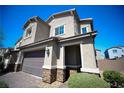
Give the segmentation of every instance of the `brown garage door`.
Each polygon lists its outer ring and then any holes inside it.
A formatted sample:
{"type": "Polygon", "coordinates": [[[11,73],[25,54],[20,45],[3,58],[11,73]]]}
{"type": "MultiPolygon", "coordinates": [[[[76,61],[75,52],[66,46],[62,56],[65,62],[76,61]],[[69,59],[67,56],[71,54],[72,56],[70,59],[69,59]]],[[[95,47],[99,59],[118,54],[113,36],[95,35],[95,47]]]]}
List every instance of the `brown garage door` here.
{"type": "Polygon", "coordinates": [[[45,52],[43,49],[42,51],[38,51],[28,52],[24,53],[23,65],[22,70],[23,71],[34,75],[39,76],[41,77],[42,73],[42,67],[44,63],[44,60],[45,52]]]}

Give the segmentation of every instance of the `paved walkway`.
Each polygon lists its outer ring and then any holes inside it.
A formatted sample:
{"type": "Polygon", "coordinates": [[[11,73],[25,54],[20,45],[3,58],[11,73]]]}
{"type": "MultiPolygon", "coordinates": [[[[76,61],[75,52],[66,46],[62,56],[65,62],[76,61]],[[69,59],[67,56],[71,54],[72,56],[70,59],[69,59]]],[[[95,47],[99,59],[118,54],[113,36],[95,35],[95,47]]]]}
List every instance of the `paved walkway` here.
{"type": "Polygon", "coordinates": [[[61,83],[57,81],[56,81],[51,84],[46,83],[42,82],[42,79],[41,78],[27,73],[21,71],[19,72],[11,72],[7,74],[0,76],[0,80],[5,81],[9,86],[9,88],[67,88],[67,82],[63,83],[61,83]]]}

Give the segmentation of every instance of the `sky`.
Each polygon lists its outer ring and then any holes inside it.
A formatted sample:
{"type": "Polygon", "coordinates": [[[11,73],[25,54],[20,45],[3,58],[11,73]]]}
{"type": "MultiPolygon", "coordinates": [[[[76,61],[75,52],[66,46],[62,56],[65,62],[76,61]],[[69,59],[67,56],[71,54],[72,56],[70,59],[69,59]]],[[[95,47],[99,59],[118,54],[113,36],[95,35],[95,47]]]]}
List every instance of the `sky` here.
{"type": "Polygon", "coordinates": [[[31,17],[36,16],[38,16],[45,21],[48,17],[54,13],[55,13],[70,9],[75,8],[80,18],[80,19],[87,18],[93,18],[94,22],[94,31],[95,29],[98,33],[98,34],[95,39],[95,47],[96,49],[100,49],[102,52],[106,51],[104,50],[113,46],[124,45],[124,6],[98,6],[76,5],[78,6],[72,5],[62,5],[54,6],[56,5],[48,6],[42,6],[44,5],[38,6],[28,6],[30,5],[24,6],[18,5],[16,6],[0,6],[0,26],[2,29],[4,38],[2,47],[14,47],[14,46],[16,42],[22,35],[24,31],[23,31],[22,27],[27,20],[31,17]]]}

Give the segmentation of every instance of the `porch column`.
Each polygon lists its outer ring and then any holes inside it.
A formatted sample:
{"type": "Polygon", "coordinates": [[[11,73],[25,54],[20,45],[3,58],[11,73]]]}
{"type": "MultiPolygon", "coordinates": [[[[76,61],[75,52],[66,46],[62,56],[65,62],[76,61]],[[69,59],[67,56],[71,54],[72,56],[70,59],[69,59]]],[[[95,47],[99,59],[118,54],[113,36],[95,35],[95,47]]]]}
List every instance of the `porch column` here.
{"type": "Polygon", "coordinates": [[[66,79],[66,73],[65,69],[66,71],[65,60],[65,48],[66,47],[62,46],[61,45],[60,50],[59,56],[60,54],[59,59],[58,61],[57,59],[57,80],[61,82],[64,82],[66,79]]]}
{"type": "Polygon", "coordinates": [[[23,57],[23,53],[20,51],[19,51],[16,63],[15,64],[14,71],[17,72],[19,67],[20,68],[21,68],[23,57]]]}
{"type": "Polygon", "coordinates": [[[66,47],[62,46],[61,45],[60,50],[59,56],[60,54],[59,59],[57,62],[57,68],[61,69],[65,69],[66,68],[65,65],[65,48],[66,47]]]}
{"type": "Polygon", "coordinates": [[[99,69],[97,67],[96,63],[95,52],[94,48],[93,43],[84,44],[86,43],[82,44],[81,42],[80,46],[81,56],[81,67],[82,65],[81,70],[83,72],[88,72],[95,73],[99,73],[99,69]]]}
{"type": "Polygon", "coordinates": [[[56,47],[55,43],[48,45],[45,49],[45,56],[43,68],[42,79],[44,82],[51,83],[55,81],[56,79],[56,69],[57,71],[56,66],[56,58],[57,60],[56,55],[56,47]]]}

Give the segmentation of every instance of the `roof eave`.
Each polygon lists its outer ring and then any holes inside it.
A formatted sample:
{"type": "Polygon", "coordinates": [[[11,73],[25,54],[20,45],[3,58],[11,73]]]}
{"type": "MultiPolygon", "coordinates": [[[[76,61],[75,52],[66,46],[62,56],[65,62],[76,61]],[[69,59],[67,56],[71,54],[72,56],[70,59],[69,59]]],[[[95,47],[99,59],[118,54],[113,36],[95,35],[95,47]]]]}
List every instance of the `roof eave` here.
{"type": "Polygon", "coordinates": [[[75,8],[72,9],[68,10],[67,10],[60,12],[52,14],[46,21],[48,23],[52,21],[55,17],[56,15],[60,15],[64,14],[69,13],[75,16],[76,13],[76,17],[77,15],[79,19],[79,17],[77,13],[75,8]]]}
{"type": "Polygon", "coordinates": [[[81,18],[80,23],[90,22],[91,24],[93,22],[93,18],[88,18],[84,19],[82,19],[81,18]]]}
{"type": "Polygon", "coordinates": [[[30,47],[36,45],[49,42],[50,41],[52,41],[56,39],[52,37],[44,40],[39,41],[26,45],[18,47],[17,49],[21,49],[30,47]]]}
{"type": "Polygon", "coordinates": [[[85,34],[81,34],[76,36],[65,38],[59,41],[60,42],[62,42],[70,40],[82,38],[93,37],[93,38],[97,35],[97,31],[92,31],[94,32],[90,32],[85,34]]]}
{"type": "Polygon", "coordinates": [[[26,21],[26,22],[23,26],[22,28],[25,29],[30,23],[35,22],[40,22],[40,21],[44,23],[45,24],[50,27],[49,24],[48,24],[44,21],[38,16],[34,16],[34,17],[28,19],[28,21],[26,21]]]}

